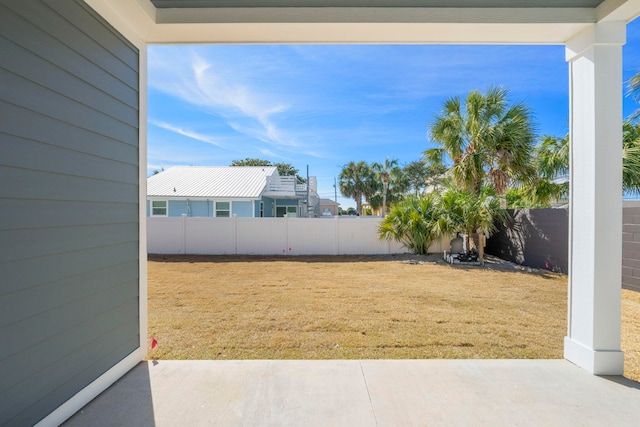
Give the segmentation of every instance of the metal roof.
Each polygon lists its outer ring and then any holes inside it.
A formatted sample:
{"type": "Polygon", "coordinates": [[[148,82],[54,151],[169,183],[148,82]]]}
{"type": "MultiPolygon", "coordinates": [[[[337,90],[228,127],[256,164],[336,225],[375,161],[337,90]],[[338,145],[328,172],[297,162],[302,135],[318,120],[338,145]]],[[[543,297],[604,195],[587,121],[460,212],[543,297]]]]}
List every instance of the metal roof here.
{"type": "Polygon", "coordinates": [[[156,197],[199,198],[239,198],[258,199],[265,188],[267,176],[278,175],[277,167],[259,166],[176,166],[147,178],[147,197],[156,197]]]}

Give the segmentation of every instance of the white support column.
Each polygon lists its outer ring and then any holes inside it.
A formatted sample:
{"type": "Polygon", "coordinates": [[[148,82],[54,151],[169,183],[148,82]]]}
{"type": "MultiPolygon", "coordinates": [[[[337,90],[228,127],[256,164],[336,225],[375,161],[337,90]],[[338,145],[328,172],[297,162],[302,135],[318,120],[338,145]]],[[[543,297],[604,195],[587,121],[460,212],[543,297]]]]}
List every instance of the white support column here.
{"type": "Polygon", "coordinates": [[[620,349],[621,319],[622,190],[622,46],[625,42],[626,26],[625,22],[605,22],[595,24],[567,42],[566,55],[570,66],[571,140],[570,245],[568,335],[565,339],[564,354],[566,359],[592,373],[599,375],[619,375],[623,373],[623,354],[620,349]]]}

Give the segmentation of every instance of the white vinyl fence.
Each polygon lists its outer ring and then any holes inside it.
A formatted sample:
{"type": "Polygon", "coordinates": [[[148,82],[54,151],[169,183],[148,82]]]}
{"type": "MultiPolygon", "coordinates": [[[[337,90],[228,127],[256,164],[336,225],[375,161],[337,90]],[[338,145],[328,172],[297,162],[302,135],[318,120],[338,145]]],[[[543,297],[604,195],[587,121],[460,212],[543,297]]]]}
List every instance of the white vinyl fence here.
{"type": "MultiPolygon", "coordinates": [[[[408,253],[407,249],[395,242],[386,242],[379,240],[377,230],[381,218],[351,217],[317,218],[220,218],[179,217],[181,218],[147,218],[147,230],[148,252],[155,254],[194,254],[297,255],[381,254],[391,254],[408,253]]],[[[441,252],[448,247],[448,238],[445,244],[437,242],[430,248],[430,252],[441,252]]]]}

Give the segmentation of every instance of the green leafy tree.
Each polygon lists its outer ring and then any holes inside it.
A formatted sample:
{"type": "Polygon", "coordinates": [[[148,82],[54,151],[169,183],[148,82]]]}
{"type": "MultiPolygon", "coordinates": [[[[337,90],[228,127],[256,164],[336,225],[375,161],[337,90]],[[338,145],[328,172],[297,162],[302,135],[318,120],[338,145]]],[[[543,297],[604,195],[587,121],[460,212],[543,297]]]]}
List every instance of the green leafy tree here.
{"type": "Polygon", "coordinates": [[[403,173],[405,177],[407,185],[407,191],[411,191],[414,196],[422,195],[428,186],[435,187],[442,185],[444,181],[444,175],[447,169],[442,163],[436,162],[432,162],[426,159],[415,161],[406,164],[403,168],[403,173]]]}
{"type": "Polygon", "coordinates": [[[510,104],[507,99],[508,93],[506,89],[498,87],[492,87],[484,94],[478,91],[471,91],[463,104],[459,97],[454,97],[445,101],[442,111],[436,117],[429,130],[430,139],[440,147],[425,151],[425,157],[432,162],[443,164],[447,157],[452,164],[451,169],[453,182],[461,187],[478,194],[485,183],[491,185],[498,196],[503,197],[512,179],[523,180],[534,172],[530,164],[535,133],[529,108],[521,103],[510,104]]]}
{"type": "Polygon", "coordinates": [[[451,185],[441,193],[431,193],[425,196],[419,197],[412,196],[392,206],[389,213],[382,221],[378,230],[380,239],[394,240],[399,242],[409,249],[419,254],[426,254],[429,246],[434,239],[454,235],[459,232],[472,236],[476,234],[483,234],[489,238],[497,229],[496,223],[503,222],[508,218],[506,211],[501,208],[499,199],[490,185],[485,185],[476,193],[470,190],[451,185]]]}
{"type": "Polygon", "coordinates": [[[273,166],[277,167],[280,176],[295,176],[297,180],[304,183],[307,180],[299,175],[299,170],[292,165],[288,163],[278,162],[279,163],[274,163],[268,160],[253,158],[247,158],[240,160],[233,160],[230,166],[273,166]]]}
{"type": "Polygon", "coordinates": [[[623,123],[623,149],[622,153],[623,161],[623,190],[630,193],[640,194],[640,125],[630,119],[623,123]]]}
{"type": "Polygon", "coordinates": [[[230,166],[273,166],[272,162],[268,160],[253,158],[244,158],[246,159],[238,160],[234,160],[232,161],[230,166]]]}

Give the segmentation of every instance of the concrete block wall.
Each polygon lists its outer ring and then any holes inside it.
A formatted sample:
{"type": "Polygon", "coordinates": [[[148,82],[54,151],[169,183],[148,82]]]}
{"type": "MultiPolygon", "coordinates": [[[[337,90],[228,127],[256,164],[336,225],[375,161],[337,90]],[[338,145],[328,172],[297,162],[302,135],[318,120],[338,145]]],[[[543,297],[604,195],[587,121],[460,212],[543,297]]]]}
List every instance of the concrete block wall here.
{"type": "Polygon", "coordinates": [[[628,289],[640,292],[640,201],[625,201],[623,207],[623,240],[622,263],[622,285],[623,289],[628,289]]]}

